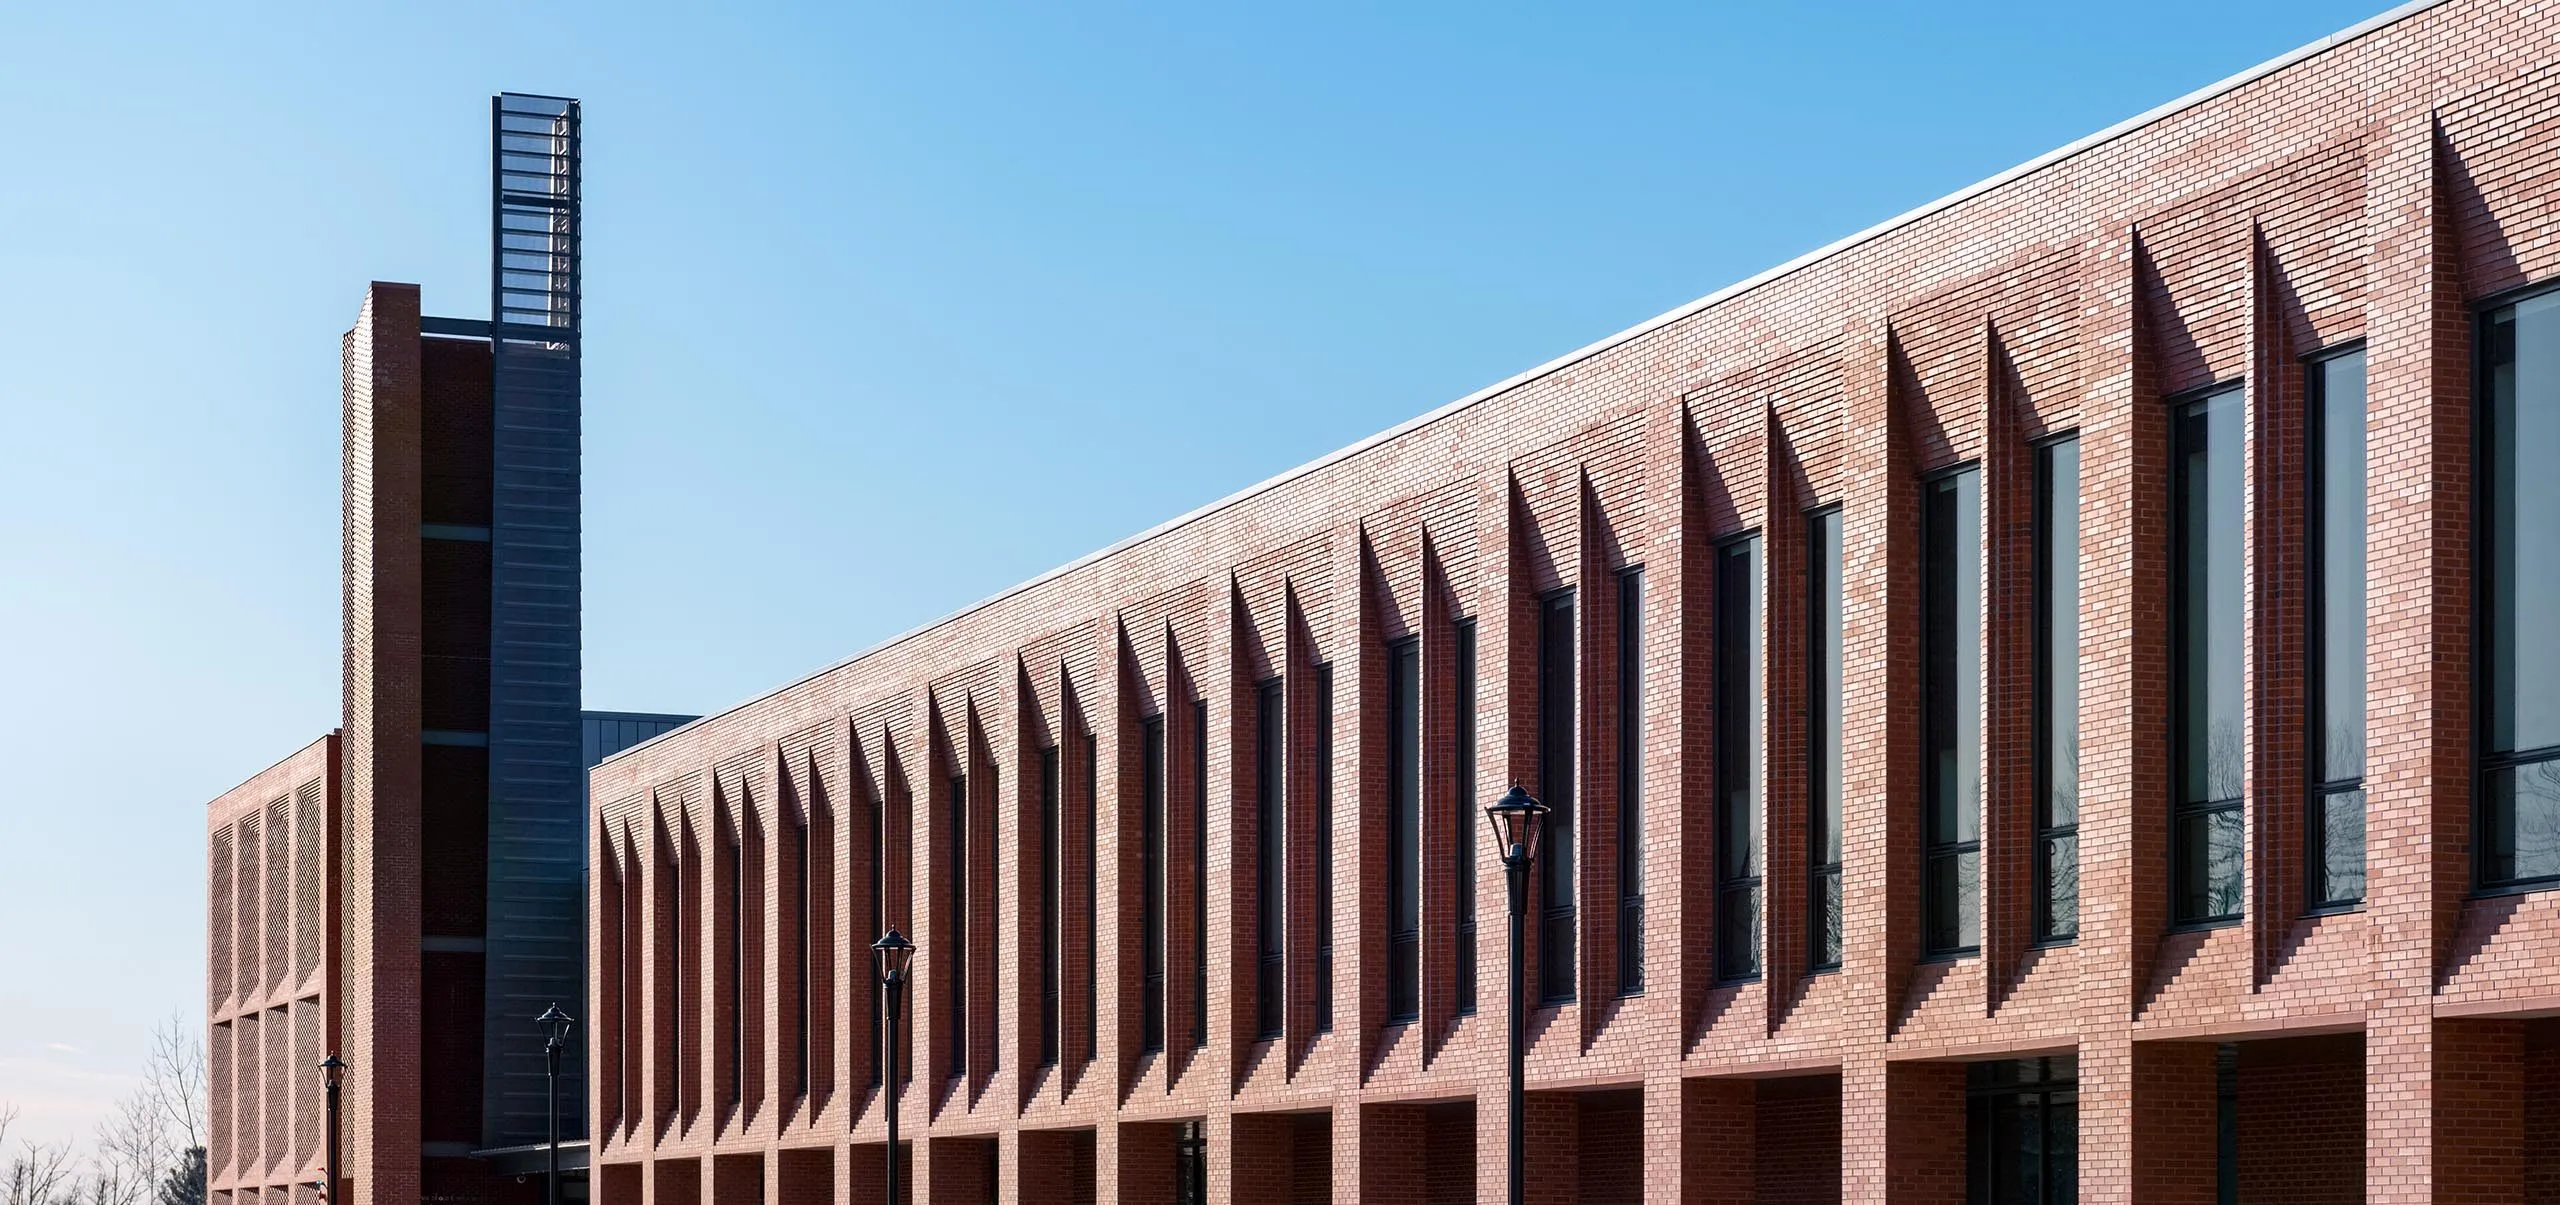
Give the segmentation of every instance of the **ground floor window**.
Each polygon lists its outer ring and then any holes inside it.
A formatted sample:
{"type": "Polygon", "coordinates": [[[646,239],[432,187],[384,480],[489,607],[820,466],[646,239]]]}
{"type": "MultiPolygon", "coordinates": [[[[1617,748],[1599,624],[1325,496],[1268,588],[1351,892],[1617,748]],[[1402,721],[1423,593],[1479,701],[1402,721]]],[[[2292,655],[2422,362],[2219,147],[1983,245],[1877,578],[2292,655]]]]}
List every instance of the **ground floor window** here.
{"type": "Polygon", "coordinates": [[[1188,1121],[1177,1124],[1174,1144],[1175,1160],[1175,1205],[1208,1205],[1208,1177],[1206,1161],[1206,1139],[1203,1124],[1197,1121],[1188,1121]]]}
{"type": "Polygon", "coordinates": [[[1968,1202],[1972,1205],[2070,1205],[2076,1201],[2077,1109],[2076,1058],[2069,1056],[1973,1063],[1968,1072],[1968,1202]]]}

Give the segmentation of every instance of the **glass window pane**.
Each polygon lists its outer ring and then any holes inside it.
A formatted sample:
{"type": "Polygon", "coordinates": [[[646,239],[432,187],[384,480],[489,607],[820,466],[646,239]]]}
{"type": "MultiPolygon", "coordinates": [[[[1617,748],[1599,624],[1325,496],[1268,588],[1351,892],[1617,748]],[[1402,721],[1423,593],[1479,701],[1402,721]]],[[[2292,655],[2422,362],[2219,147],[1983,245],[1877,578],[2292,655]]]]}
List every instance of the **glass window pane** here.
{"type": "Polygon", "coordinates": [[[1396,1019],[1419,1015],[1420,837],[1420,662],[1418,641],[1406,638],[1388,647],[1388,728],[1389,818],[1387,851],[1387,919],[1390,931],[1389,1014],[1396,1019]]]}
{"type": "Polygon", "coordinates": [[[2177,818],[2174,836],[2176,918],[2181,921],[2226,919],[2239,915],[2241,903],[2241,813],[2236,806],[2184,813],[2177,818]]]}
{"type": "Polygon", "coordinates": [[[1761,873],[1760,741],[1762,705],[1757,537],[1730,542],[1720,550],[1717,577],[1716,641],[1717,773],[1719,795],[1718,858],[1724,877],[1753,877],[1761,873]]]}
{"type": "Polygon", "coordinates": [[[2363,899],[2365,886],[2365,791],[2358,789],[2334,792],[2318,797],[2320,834],[2319,903],[2343,903],[2363,899]]]}
{"type": "Polygon", "coordinates": [[[1542,603],[1539,646],[1539,686],[1541,799],[1550,809],[1537,858],[1545,904],[1550,907],[1570,906],[1574,902],[1575,880],[1574,802],[1576,733],[1576,633],[1574,592],[1568,588],[1551,595],[1542,603]]]}
{"type": "Polygon", "coordinates": [[[2076,935],[2078,910],[2077,861],[2077,833],[2051,836],[2045,841],[2043,871],[2046,893],[2040,927],[2043,936],[2050,938],[2066,938],[2076,935]]]}
{"type": "Polygon", "coordinates": [[[1980,888],[1978,852],[1971,850],[1931,855],[1924,868],[1925,941],[1933,953],[1970,949],[1979,944],[1978,909],[1980,888]]]}
{"type": "Polygon", "coordinates": [[[2550,621],[2560,610],[2560,542],[2549,535],[2560,521],[2560,475],[2549,468],[2560,461],[2560,294],[2546,294],[2492,315],[2488,322],[2490,395],[2484,439],[2486,489],[2484,521],[2487,563],[2484,567],[2486,748],[2493,753],[2560,745],[2560,626],[2550,621]]]}
{"type": "Polygon", "coordinates": [[[2316,365],[2316,429],[2315,568],[2318,695],[2315,701],[2320,726],[2311,743],[2314,782],[2359,779],[2364,771],[2366,672],[2366,428],[2365,355],[2360,349],[2316,365]]]}
{"type": "Polygon", "coordinates": [[[1977,840],[1980,776],[1980,613],[1981,555],[1979,471],[1968,469],[1934,481],[1927,487],[1924,517],[1924,624],[1929,772],[1928,781],[1927,838],[1934,843],[1977,840]]]}
{"type": "Polygon", "coordinates": [[[1813,860],[1818,865],[1836,864],[1841,858],[1840,814],[1844,768],[1842,733],[1842,512],[1834,508],[1814,515],[1810,521],[1809,576],[1810,713],[1808,726],[1813,860]]]}
{"type": "Polygon", "coordinates": [[[1817,922],[1813,961],[1816,968],[1829,968],[1839,966],[1843,953],[1842,881],[1840,873],[1834,869],[1819,876],[1815,884],[1814,909],[1817,922]]]}
{"type": "Polygon", "coordinates": [[[2484,873],[2491,882],[2508,882],[2560,876],[2560,759],[2494,770],[2484,775],[2484,873]]]}
{"type": "Polygon", "coordinates": [[[2177,624],[2178,647],[2175,656],[2180,685],[2177,721],[2180,801],[2192,803],[2237,799],[2240,787],[2242,661],[2241,390],[2233,387],[2183,407],[2178,419],[2176,524],[2177,624]]]}
{"type": "Polygon", "coordinates": [[[1719,976],[1728,979],[1748,976],[1759,972],[1760,893],[1756,885],[1729,886],[1718,893],[1717,959],[1719,976]]]}
{"type": "Polygon", "coordinates": [[[2041,448],[2038,550],[2040,747],[2042,787],[2040,824],[2049,827],[2077,823],[2079,683],[2079,449],[2076,437],[2041,448]]]}

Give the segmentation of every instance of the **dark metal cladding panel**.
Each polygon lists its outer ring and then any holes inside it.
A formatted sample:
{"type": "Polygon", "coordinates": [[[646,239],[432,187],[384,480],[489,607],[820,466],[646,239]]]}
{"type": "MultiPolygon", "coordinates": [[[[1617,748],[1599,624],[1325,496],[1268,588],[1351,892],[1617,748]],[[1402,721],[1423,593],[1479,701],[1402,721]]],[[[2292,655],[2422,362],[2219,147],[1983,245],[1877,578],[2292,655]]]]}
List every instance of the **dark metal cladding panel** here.
{"type": "MultiPolygon", "coordinates": [[[[535,1017],[554,1002],[573,1008],[583,999],[583,783],[580,631],[579,106],[572,100],[505,94],[493,102],[493,381],[494,413],[487,933],[482,1145],[495,1148],[543,1141],[547,1137],[546,1066],[535,1017]]],[[[578,1040],[565,1061],[561,1092],[563,1137],[585,1134],[584,1043],[578,1040]]]]}

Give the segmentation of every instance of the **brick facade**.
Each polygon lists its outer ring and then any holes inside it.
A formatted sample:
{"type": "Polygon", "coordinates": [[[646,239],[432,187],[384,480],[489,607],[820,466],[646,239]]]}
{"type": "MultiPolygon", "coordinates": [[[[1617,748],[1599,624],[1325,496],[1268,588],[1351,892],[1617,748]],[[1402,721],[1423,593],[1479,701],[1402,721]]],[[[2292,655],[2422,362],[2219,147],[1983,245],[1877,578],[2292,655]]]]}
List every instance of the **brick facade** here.
{"type": "Polygon", "coordinates": [[[2215,1200],[2219,1044],[2236,1044],[2243,1200],[2553,1201],[2552,1162],[2526,1140],[2560,1119],[2525,1069],[2554,1065],[2547,1013],[2560,1009],[2560,893],[2474,896],[2472,873],[2472,312],[2481,301],[2560,277],[2560,17],[2523,3],[2421,4],[1455,404],[608,762],[592,774],[589,1014],[595,1020],[597,1191],[612,1204],[739,1200],[745,1158],[772,1200],[876,1200],[882,1139],[866,942],[893,923],[920,945],[900,1107],[919,1201],[1169,1201],[1178,1124],[1203,1125],[1209,1201],[1499,1199],[1504,1187],[1504,876],[1475,837],[1478,1012],[1457,1008],[1454,859],[1466,809],[1540,773],[1537,600],[1577,589],[1575,1000],[1533,1014],[1529,1064],[1532,1195],[1541,1200],[1963,1202],[1969,1061],[2076,1054],[2079,1199],[2142,1204],[2215,1200]],[[2184,929],[2170,920],[2169,398],[2245,381],[2244,909],[2240,924],[2184,929]],[[2368,892],[2359,910],[2307,915],[2303,900],[2302,359],[2361,340],[2368,353],[2368,892]],[[1985,475],[1983,937],[1976,954],[1930,960],[1921,930],[1920,483],[1968,461],[1985,475]],[[2075,430],[2081,443],[2080,928],[2067,945],[2033,941],[2027,568],[2033,444],[2075,430]],[[1714,543],[1749,530],[1764,537],[1763,974],[1735,984],[1716,975],[1714,543]],[[1845,514],[1845,957],[1836,972],[1807,969],[1802,514],[1834,504],[1845,514]],[[1413,636],[1424,666],[1420,1018],[1394,1020],[1386,1002],[1386,647],[1413,636]],[[1274,1040],[1255,1025],[1258,684],[1279,677],[1286,711],[1285,1022],[1274,1040]],[[1160,714],[1167,734],[1164,1049],[1141,1043],[1140,730],[1160,714]],[[1061,1058],[1039,1059],[1039,758],[1056,744],[1063,767],[1061,1058]],[[1616,572],[1644,566],[1640,833],[1617,832],[1616,572]],[[1451,650],[1461,618],[1478,638],[1475,781],[1456,779],[1451,650]],[[1619,995],[1620,842],[1641,841],[1643,993],[1619,995]],[[761,858],[742,893],[709,858],[739,826],[810,858],[761,858]],[[1207,1032],[1194,1032],[1193,893],[1206,893],[1207,1032]],[[962,771],[972,791],[960,840],[945,784],[962,771]],[[1316,733],[1318,666],[1331,670],[1330,731],[1316,733]]]}

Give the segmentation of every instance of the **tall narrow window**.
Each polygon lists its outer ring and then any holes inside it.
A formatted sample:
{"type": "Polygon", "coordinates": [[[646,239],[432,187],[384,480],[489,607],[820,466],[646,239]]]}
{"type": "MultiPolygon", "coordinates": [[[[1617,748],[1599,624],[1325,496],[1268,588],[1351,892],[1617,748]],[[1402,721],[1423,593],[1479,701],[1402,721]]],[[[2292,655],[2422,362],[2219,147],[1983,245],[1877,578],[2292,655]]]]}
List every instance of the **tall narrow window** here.
{"type": "Polygon", "coordinates": [[[1062,926],[1060,907],[1061,871],[1061,755],[1059,746],[1053,743],[1041,751],[1039,762],[1040,784],[1040,919],[1038,931],[1041,984],[1040,1049],[1041,1066],[1055,1065],[1059,1059],[1062,926]]]}
{"type": "Polygon", "coordinates": [[[819,832],[813,816],[805,811],[797,820],[796,847],[800,857],[798,866],[791,868],[793,898],[788,903],[795,920],[796,998],[794,1004],[794,1031],[791,1052],[794,1063],[792,1085],[797,1092],[806,1095],[811,1087],[813,1026],[811,1013],[815,988],[816,913],[813,890],[818,880],[819,855],[814,842],[819,832]]]}
{"type": "Polygon", "coordinates": [[[1634,994],[1644,990],[1644,866],[1645,843],[1642,812],[1643,664],[1642,619],[1644,575],[1642,567],[1630,567],[1618,575],[1617,708],[1618,866],[1619,888],[1618,961],[1620,994],[1634,994]]]}
{"type": "Polygon", "coordinates": [[[1391,642],[1386,649],[1388,723],[1387,728],[1388,823],[1385,873],[1387,934],[1387,1006],[1389,1022],[1411,1021],[1420,1016],[1420,808],[1421,786],[1420,745],[1420,654],[1418,640],[1406,638],[1391,642]]]}
{"type": "Polygon", "coordinates": [[[1315,904],[1316,952],[1315,981],[1316,997],[1316,1027],[1319,1032],[1331,1031],[1333,1020],[1333,884],[1332,847],[1333,811],[1333,673],[1330,663],[1316,666],[1315,740],[1316,832],[1315,904]]]}
{"type": "Polygon", "coordinates": [[[1453,880],[1456,897],[1456,1010],[1461,1016],[1475,1012],[1477,1003],[1476,976],[1475,834],[1479,823],[1476,776],[1477,634],[1474,619],[1459,619],[1455,626],[1455,732],[1456,804],[1453,880]]]}
{"type": "Polygon", "coordinates": [[[1285,977],[1285,796],[1285,693],[1283,679],[1274,677],[1262,683],[1257,693],[1256,738],[1257,800],[1256,896],[1257,960],[1256,1008],[1258,1036],[1266,1039],[1281,1036],[1284,1025],[1285,977]]]}
{"type": "Polygon", "coordinates": [[[955,772],[948,780],[949,848],[949,914],[952,919],[952,934],[946,946],[951,961],[948,974],[950,1031],[947,1076],[960,1076],[967,1071],[969,986],[968,981],[968,893],[970,881],[967,775],[955,772]]]}
{"type": "Polygon", "coordinates": [[[743,1106],[748,1066],[747,946],[746,923],[749,906],[749,883],[742,816],[738,818],[739,829],[731,834],[726,852],[730,892],[727,940],[730,1018],[729,1053],[731,1060],[728,1104],[733,1108],[743,1106]]]}
{"type": "Polygon", "coordinates": [[[2079,668],[2079,449],[2076,436],[2047,443],[2037,449],[2035,719],[2037,863],[2036,936],[2045,941],[2069,940],[2077,935],[2079,907],[2077,839],[2079,668]]]}
{"type": "Polygon", "coordinates": [[[1083,972],[1085,1013],[1084,1050],[1088,1063],[1096,1056],[1099,1048],[1098,975],[1098,901],[1099,759],[1098,736],[1088,729],[1082,739],[1084,777],[1081,823],[1083,839],[1084,894],[1081,904],[1084,940],[1083,972]]]}
{"type": "Polygon", "coordinates": [[[2361,347],[2314,362],[2308,374],[2311,457],[2309,490],[2311,675],[2307,753],[2313,805],[2305,823],[2312,908],[2346,907],[2362,901],[2365,891],[2366,523],[2366,357],[2361,347]]]}
{"type": "Polygon", "coordinates": [[[1207,871],[1208,867],[1209,707],[1205,699],[1195,701],[1192,732],[1191,817],[1192,848],[1190,852],[1191,946],[1189,953],[1193,975],[1191,1030],[1195,1048],[1208,1045],[1208,995],[1209,971],[1208,946],[1207,871]]]}
{"type": "Polygon", "coordinates": [[[1842,570],[1842,510],[1833,506],[1808,516],[1807,577],[1807,733],[1809,966],[1817,970],[1839,967],[1843,950],[1842,875],[1842,805],[1844,800],[1842,570]]]}
{"type": "Polygon", "coordinates": [[[1159,714],[1142,720],[1141,759],[1142,826],[1141,845],[1142,892],[1140,933],[1142,980],[1140,1019],[1140,1048],[1148,1053],[1162,1050],[1164,1045],[1165,931],[1165,736],[1163,718],[1159,714]]]}
{"type": "Polygon", "coordinates": [[[2233,386],[2179,405],[2174,419],[2172,605],[2173,651],[2173,773],[2177,784],[2172,837],[2172,914],[2176,923],[2206,923],[2238,918],[2242,904],[2241,732],[2243,596],[2241,530],[2241,387],[2233,386]]]}
{"type": "Polygon", "coordinates": [[[1925,771],[1923,809],[1924,855],[1922,933],[1927,954],[1950,955],[1972,951],[1979,943],[1981,752],[1981,549],[1979,471],[1969,467],[1936,477],[1923,485],[1923,638],[1925,771]]]}
{"type": "Polygon", "coordinates": [[[1715,630],[1716,828],[1717,863],[1716,966],[1719,979],[1743,979],[1760,973],[1763,854],[1760,776],[1763,684],[1762,676],[1758,538],[1750,535],[1724,543],[1717,549],[1715,630]]]}
{"type": "MultiPolygon", "coordinates": [[[[892,923],[887,888],[890,878],[887,865],[890,849],[888,828],[890,809],[882,798],[876,796],[871,800],[870,849],[867,884],[874,938],[885,933],[892,923]]],[[[861,980],[872,984],[866,992],[867,1049],[874,1055],[871,1068],[872,1085],[882,1083],[884,1038],[882,1023],[883,990],[878,984],[876,971],[861,980]]],[[[863,958],[869,960],[868,951],[860,951],[863,958]]],[[[867,946],[869,938],[859,943],[867,946]]]]}
{"type": "Polygon", "coordinates": [[[1537,952],[1540,1000],[1547,1002],[1571,1001],[1576,996],[1576,834],[1574,820],[1577,658],[1574,590],[1567,588],[1548,593],[1539,603],[1538,646],[1538,691],[1540,796],[1549,810],[1537,863],[1541,906],[1537,952]]]}
{"type": "Polygon", "coordinates": [[[2482,328],[2488,404],[2481,427],[2480,635],[2482,731],[2480,881],[2489,888],[2560,881],[2560,626],[2560,538],[2560,477],[2550,467],[2560,462],[2560,293],[2545,293],[2486,314],[2482,328]]]}

